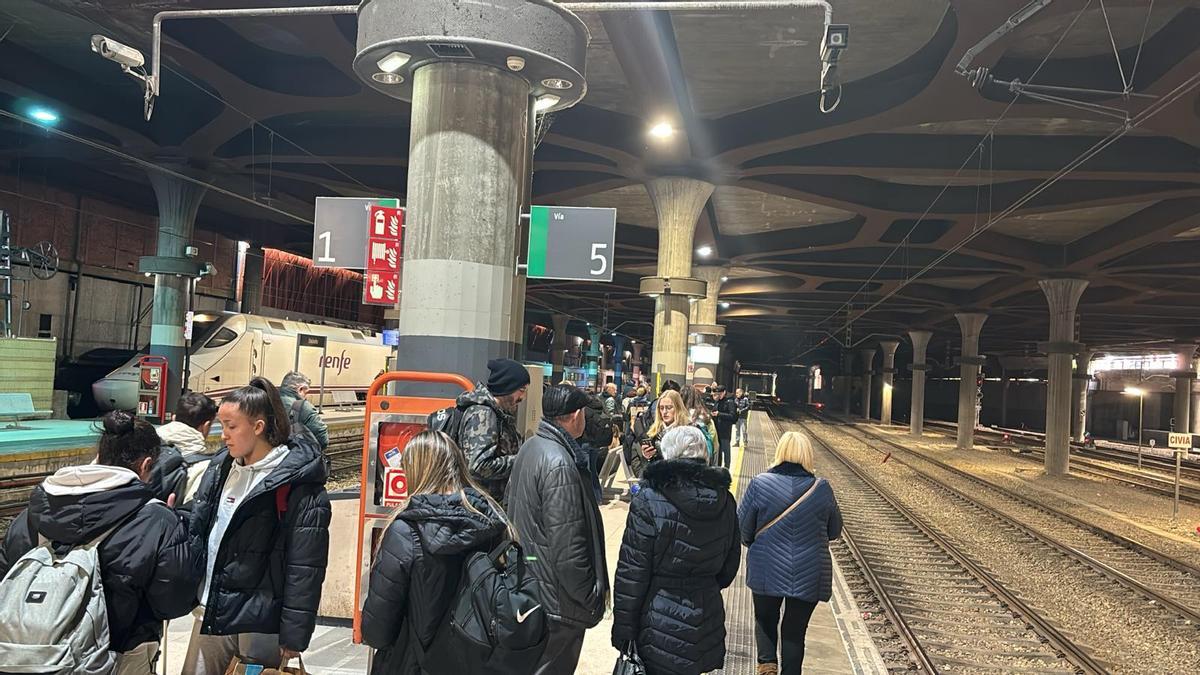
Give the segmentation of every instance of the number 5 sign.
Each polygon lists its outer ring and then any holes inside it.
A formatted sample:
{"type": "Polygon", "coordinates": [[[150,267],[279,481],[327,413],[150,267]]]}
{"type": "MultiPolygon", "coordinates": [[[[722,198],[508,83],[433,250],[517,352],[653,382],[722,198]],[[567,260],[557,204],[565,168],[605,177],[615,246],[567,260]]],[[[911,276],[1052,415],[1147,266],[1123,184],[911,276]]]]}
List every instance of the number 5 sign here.
{"type": "Polygon", "coordinates": [[[613,253],[615,245],[616,210],[609,208],[592,208],[545,206],[531,206],[530,219],[527,276],[531,278],[602,281],[611,283],[613,276],[613,253]]]}

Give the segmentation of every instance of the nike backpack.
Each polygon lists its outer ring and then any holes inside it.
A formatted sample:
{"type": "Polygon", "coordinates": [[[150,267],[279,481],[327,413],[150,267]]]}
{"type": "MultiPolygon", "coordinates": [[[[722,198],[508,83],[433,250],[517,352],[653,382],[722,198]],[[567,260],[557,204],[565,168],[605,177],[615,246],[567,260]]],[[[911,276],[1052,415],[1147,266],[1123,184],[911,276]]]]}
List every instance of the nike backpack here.
{"type": "Polygon", "coordinates": [[[414,636],[412,643],[417,649],[420,664],[431,672],[451,672],[464,675],[525,675],[534,671],[546,647],[548,639],[548,619],[541,601],[538,582],[527,567],[522,549],[517,543],[506,540],[489,553],[475,552],[465,560],[458,588],[443,622],[433,640],[427,648],[414,636]]]}

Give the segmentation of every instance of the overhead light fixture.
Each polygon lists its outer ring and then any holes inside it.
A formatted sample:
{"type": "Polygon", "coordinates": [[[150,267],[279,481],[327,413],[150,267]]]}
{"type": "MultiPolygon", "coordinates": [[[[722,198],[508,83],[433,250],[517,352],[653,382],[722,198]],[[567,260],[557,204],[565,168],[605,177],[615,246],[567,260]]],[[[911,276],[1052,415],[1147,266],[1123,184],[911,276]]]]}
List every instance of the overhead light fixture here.
{"type": "Polygon", "coordinates": [[[549,109],[558,104],[561,99],[559,96],[552,94],[544,94],[536,99],[534,106],[534,113],[541,112],[549,109]]]}
{"type": "Polygon", "coordinates": [[[720,279],[723,284],[729,280],[729,277],[727,276],[720,276],[722,277],[720,279]]]}
{"type": "Polygon", "coordinates": [[[30,110],[28,114],[31,119],[42,124],[50,125],[59,122],[60,116],[55,112],[46,108],[36,107],[30,110]]]}
{"type": "Polygon", "coordinates": [[[661,139],[669,138],[674,135],[675,131],[674,127],[668,121],[660,121],[650,128],[649,132],[651,136],[661,139]]]}
{"type": "Polygon", "coordinates": [[[1123,392],[1124,394],[1134,396],[1142,396],[1146,393],[1144,390],[1134,387],[1126,387],[1123,392]]]}
{"type": "Polygon", "coordinates": [[[522,56],[507,56],[506,63],[507,67],[514,72],[518,72],[524,69],[526,62],[522,56]]]}
{"type": "Polygon", "coordinates": [[[701,256],[704,257],[710,256],[713,252],[712,246],[707,245],[702,245],[696,249],[696,253],[701,256]]]}
{"type": "Polygon", "coordinates": [[[731,306],[730,302],[724,301],[720,303],[720,307],[723,309],[727,309],[731,306]]]}
{"type": "Polygon", "coordinates": [[[372,74],[372,79],[377,82],[387,85],[394,85],[404,82],[404,77],[398,73],[386,72],[379,72],[372,74]]]}
{"type": "Polygon", "coordinates": [[[386,73],[394,73],[407,64],[411,57],[408,53],[393,51],[377,61],[377,65],[380,70],[386,73]]]}
{"type": "Polygon", "coordinates": [[[617,335],[616,331],[612,332],[609,334],[613,337],[616,337],[617,335]]]}
{"type": "Polygon", "coordinates": [[[566,90],[572,88],[573,84],[571,81],[559,78],[546,78],[541,81],[542,85],[548,88],[558,90],[566,90]]]}

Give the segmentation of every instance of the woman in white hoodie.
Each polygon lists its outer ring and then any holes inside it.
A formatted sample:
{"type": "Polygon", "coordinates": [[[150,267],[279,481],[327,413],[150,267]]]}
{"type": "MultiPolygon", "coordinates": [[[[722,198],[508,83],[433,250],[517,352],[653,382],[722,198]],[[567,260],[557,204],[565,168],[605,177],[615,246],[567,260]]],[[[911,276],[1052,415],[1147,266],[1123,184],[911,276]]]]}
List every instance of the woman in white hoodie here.
{"type": "Polygon", "coordinates": [[[218,412],[225,448],[213,457],[194,499],[190,527],[192,553],[197,572],[203,576],[198,597],[201,605],[185,660],[184,672],[196,675],[223,674],[233,657],[274,668],[284,665],[308,647],[315,624],[328,555],[328,528],[332,511],[324,486],[327,474],[323,455],[313,441],[289,437],[289,419],[274,385],[264,378],[254,378],[248,386],[235,390],[224,398],[218,412]]]}

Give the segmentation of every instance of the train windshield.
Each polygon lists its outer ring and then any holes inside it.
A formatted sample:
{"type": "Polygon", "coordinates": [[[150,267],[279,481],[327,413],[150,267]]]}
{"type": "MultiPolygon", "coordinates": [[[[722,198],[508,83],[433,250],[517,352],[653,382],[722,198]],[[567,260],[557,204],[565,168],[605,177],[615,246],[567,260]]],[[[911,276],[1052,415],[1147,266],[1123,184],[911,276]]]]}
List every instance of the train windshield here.
{"type": "Polygon", "coordinates": [[[193,319],[192,339],[191,343],[194,348],[213,347],[229,343],[236,335],[230,330],[221,328],[227,317],[219,314],[196,313],[193,319]],[[209,339],[226,332],[231,333],[231,337],[222,342],[214,344],[215,340],[209,339]]]}

